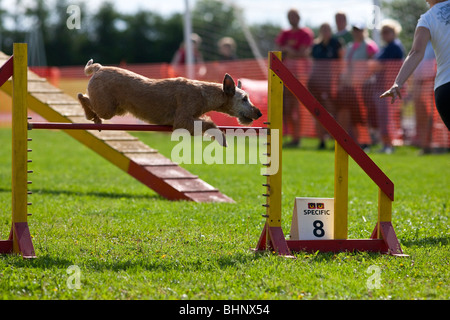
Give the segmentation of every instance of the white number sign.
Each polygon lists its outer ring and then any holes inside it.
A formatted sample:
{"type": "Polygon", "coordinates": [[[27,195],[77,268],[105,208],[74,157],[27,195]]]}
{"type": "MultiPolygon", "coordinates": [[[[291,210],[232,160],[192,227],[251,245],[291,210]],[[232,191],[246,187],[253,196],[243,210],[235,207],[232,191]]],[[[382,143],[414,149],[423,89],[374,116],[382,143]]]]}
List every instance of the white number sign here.
{"type": "Polygon", "coordinates": [[[306,198],[296,197],[295,202],[290,235],[291,235],[290,239],[295,240],[315,240],[334,239],[334,198],[306,198]]]}

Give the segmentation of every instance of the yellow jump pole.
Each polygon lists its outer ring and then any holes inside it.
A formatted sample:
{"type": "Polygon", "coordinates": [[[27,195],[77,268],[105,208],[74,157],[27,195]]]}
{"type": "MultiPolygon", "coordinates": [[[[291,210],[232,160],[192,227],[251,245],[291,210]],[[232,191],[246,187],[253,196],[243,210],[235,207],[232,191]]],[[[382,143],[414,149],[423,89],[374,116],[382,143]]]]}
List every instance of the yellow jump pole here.
{"type": "Polygon", "coordinates": [[[334,200],[334,239],[347,239],[348,235],[348,164],[348,154],[336,140],[335,145],[335,155],[334,200]]]}
{"type": "MultiPolygon", "coordinates": [[[[269,67],[268,86],[268,106],[267,125],[268,129],[267,150],[267,154],[270,160],[269,167],[265,175],[267,178],[266,183],[267,191],[264,195],[267,199],[264,205],[266,208],[266,222],[258,243],[256,250],[259,251],[270,249],[276,252],[280,255],[288,257],[293,257],[289,249],[281,227],[282,203],[282,156],[283,120],[283,91],[284,85],[280,78],[269,67]]],[[[270,65],[274,56],[281,60],[281,52],[269,52],[269,63],[270,65]]]]}
{"type": "Polygon", "coordinates": [[[382,222],[391,222],[392,216],[392,202],[386,194],[380,189],[379,188],[378,195],[378,212],[377,233],[377,238],[380,239],[382,238],[381,231],[382,230],[381,225],[382,222]]]}
{"type": "MultiPolygon", "coordinates": [[[[267,216],[268,214],[267,222],[270,227],[281,227],[281,217],[282,203],[281,199],[282,191],[282,152],[281,152],[283,133],[283,83],[275,73],[271,70],[269,70],[268,88],[269,88],[267,121],[269,130],[267,152],[273,162],[274,161],[278,160],[278,165],[276,165],[278,169],[277,173],[267,175],[267,184],[269,187],[267,202],[267,216]],[[278,153],[278,157],[275,157],[275,153],[278,153]]],[[[281,60],[281,52],[275,52],[274,54],[281,60]]],[[[272,167],[276,166],[272,162],[271,166],[272,167]]]]}
{"type": "Polygon", "coordinates": [[[27,105],[27,44],[21,43],[14,43],[13,50],[13,59],[14,64],[13,68],[12,121],[12,219],[13,253],[21,253],[26,258],[35,257],[27,222],[28,213],[27,208],[28,204],[27,200],[28,188],[28,171],[27,167],[28,159],[27,154],[28,150],[27,105]]]}

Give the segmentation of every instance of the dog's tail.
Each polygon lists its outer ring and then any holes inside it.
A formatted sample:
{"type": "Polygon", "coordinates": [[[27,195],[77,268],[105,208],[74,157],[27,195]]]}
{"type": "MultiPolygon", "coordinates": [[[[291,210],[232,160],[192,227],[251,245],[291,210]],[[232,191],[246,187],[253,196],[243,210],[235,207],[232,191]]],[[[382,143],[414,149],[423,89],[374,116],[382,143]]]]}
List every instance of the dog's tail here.
{"type": "Polygon", "coordinates": [[[88,76],[92,75],[93,74],[99,70],[102,66],[98,63],[93,63],[93,59],[90,59],[86,65],[84,69],[85,75],[88,76]]]}

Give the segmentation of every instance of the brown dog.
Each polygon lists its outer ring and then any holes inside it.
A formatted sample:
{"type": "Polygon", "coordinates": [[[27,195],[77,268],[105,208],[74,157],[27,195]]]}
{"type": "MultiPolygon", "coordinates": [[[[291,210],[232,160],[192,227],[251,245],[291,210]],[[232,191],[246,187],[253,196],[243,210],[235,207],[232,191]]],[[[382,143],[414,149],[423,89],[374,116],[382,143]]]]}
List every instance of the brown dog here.
{"type": "MultiPolygon", "coordinates": [[[[127,70],[115,67],[106,67],[102,66],[91,59],[84,68],[87,76],[93,74],[88,84],[87,95],[78,94],[78,98],[85,112],[86,118],[100,124],[102,119],[110,119],[117,115],[123,115],[128,112],[140,119],[152,124],[165,125],[172,125],[173,129],[184,128],[194,135],[194,121],[202,121],[202,133],[217,126],[203,115],[210,111],[218,111],[238,118],[240,124],[248,125],[263,115],[251,102],[247,93],[241,89],[240,80],[236,88],[234,80],[226,73],[222,84],[191,80],[185,78],[155,79],[150,79],[127,70]]],[[[226,146],[226,141],[218,139],[219,144],[226,146]]]]}

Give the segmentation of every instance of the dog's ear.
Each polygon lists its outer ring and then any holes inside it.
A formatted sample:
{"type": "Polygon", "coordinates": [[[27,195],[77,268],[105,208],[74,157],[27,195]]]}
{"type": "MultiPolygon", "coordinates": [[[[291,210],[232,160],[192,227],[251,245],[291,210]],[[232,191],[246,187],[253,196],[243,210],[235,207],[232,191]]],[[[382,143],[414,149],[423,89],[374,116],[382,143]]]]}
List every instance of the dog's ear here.
{"type": "Polygon", "coordinates": [[[223,90],[226,95],[230,96],[234,96],[236,91],[235,87],[235,83],[231,76],[228,74],[226,74],[223,81],[223,90]]]}
{"type": "Polygon", "coordinates": [[[240,80],[238,80],[238,85],[236,86],[240,89],[242,89],[242,84],[240,80]]]}

